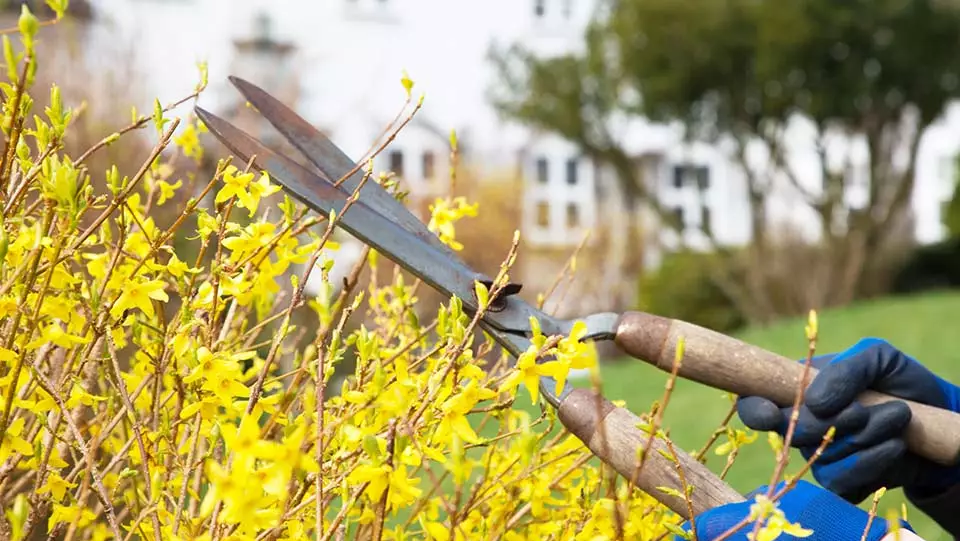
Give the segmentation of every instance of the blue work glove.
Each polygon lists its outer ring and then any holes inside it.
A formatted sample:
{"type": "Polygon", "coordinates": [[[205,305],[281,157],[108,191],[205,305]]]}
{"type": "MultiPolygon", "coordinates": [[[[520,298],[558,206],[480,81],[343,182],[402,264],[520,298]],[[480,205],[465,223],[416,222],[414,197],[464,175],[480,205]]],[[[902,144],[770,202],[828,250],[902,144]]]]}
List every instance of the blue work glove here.
{"type": "MultiPolygon", "coordinates": [[[[807,541],[855,541],[861,539],[869,520],[869,514],[864,510],[832,493],[806,481],[800,480],[795,487],[784,494],[776,503],[786,521],[813,532],[807,537],[802,537],[807,541]]],[[[717,538],[748,516],[757,495],[766,495],[768,486],[763,486],[748,494],[745,502],[723,505],[704,512],[693,519],[698,541],[710,541],[717,538]]],[[[865,541],[880,541],[890,529],[888,522],[880,516],[874,516],[865,541]]],[[[727,539],[731,541],[746,541],[755,524],[751,521],[727,539]]],[[[786,532],[777,537],[777,541],[794,541],[802,539],[786,532]]],[[[913,531],[907,522],[900,520],[901,527],[913,531]]],[[[691,527],[687,521],[682,528],[689,533],[691,527]]],[[[775,493],[783,488],[784,481],[776,486],[775,493]]],[[[683,539],[676,535],[675,540],[683,539]]]]}
{"type": "MultiPolygon", "coordinates": [[[[853,400],[864,390],[868,389],[954,411],[960,411],[960,388],[935,375],[918,362],[883,340],[867,338],[843,352],[815,357],[813,364],[819,371],[807,390],[791,446],[799,449],[808,460],[820,444],[828,428],[835,424],[834,440],[812,467],[812,474],[823,487],[854,503],[859,503],[882,486],[891,489],[903,486],[905,494],[914,504],[956,536],[960,531],[960,467],[945,467],[909,452],[903,439],[903,433],[911,418],[911,413],[905,402],[895,401],[867,407],[853,400]]],[[[784,437],[793,407],[779,407],[762,397],[740,397],[737,405],[739,417],[747,427],[760,431],[775,431],[784,437]]]]}

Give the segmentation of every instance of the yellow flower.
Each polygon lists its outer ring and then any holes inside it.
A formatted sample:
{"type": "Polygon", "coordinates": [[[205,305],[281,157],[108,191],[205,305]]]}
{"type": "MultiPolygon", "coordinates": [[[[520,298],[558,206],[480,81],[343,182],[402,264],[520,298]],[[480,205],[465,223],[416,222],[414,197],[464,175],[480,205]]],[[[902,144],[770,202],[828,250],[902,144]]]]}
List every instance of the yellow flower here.
{"type": "Polygon", "coordinates": [[[787,520],[783,511],[777,507],[777,504],[761,493],[755,497],[755,503],[751,504],[750,512],[748,517],[751,523],[758,522],[762,524],[755,541],[773,541],[784,533],[797,537],[809,537],[814,531],[804,528],[798,524],[791,523],[787,520]]]}
{"type": "Polygon", "coordinates": [[[422,490],[416,486],[420,479],[408,477],[405,465],[394,468],[387,465],[374,466],[369,464],[361,464],[351,472],[347,479],[348,483],[358,486],[364,483],[369,483],[365,492],[372,501],[377,502],[389,487],[388,497],[388,510],[392,511],[406,507],[420,496],[422,490]]]}
{"type": "Polygon", "coordinates": [[[230,199],[232,197],[236,197],[242,201],[249,196],[247,192],[248,187],[254,176],[253,173],[239,173],[239,171],[235,166],[231,165],[224,170],[223,179],[224,186],[218,192],[215,198],[215,203],[219,204],[230,199]]]}
{"type": "Polygon", "coordinates": [[[455,222],[467,216],[473,217],[477,216],[478,204],[467,204],[464,197],[458,197],[452,200],[438,198],[429,208],[431,215],[427,228],[438,235],[441,240],[455,250],[462,250],[463,245],[455,240],[455,222]]]}
{"type": "Polygon", "coordinates": [[[74,482],[68,482],[55,472],[49,474],[45,484],[36,491],[41,494],[49,492],[58,503],[64,498],[66,490],[69,488],[74,488],[78,485],[74,482]]]}
{"type": "Polygon", "coordinates": [[[269,446],[260,440],[260,431],[254,416],[250,415],[244,415],[240,423],[236,429],[224,428],[223,435],[225,440],[230,450],[240,455],[261,456],[269,446]]]}
{"type": "MultiPolygon", "coordinates": [[[[541,364],[540,369],[541,374],[553,377],[556,381],[555,394],[560,394],[569,375],[571,369],[595,368],[597,364],[596,350],[591,343],[580,341],[587,333],[586,324],[582,321],[577,321],[574,325],[570,335],[561,339],[555,348],[551,349],[549,353],[555,356],[554,360],[548,361],[541,364]]],[[[539,333],[539,326],[534,332],[539,333]]]]}
{"type": "Polygon", "coordinates": [[[94,522],[99,517],[89,508],[81,504],[76,504],[65,506],[55,502],[52,507],[52,511],[48,520],[48,529],[52,530],[54,526],[60,523],[72,523],[77,527],[83,529],[88,525],[94,522]]]}
{"type": "Polygon", "coordinates": [[[25,421],[25,417],[18,417],[10,422],[0,444],[0,463],[5,462],[14,451],[24,456],[31,456],[33,453],[33,448],[30,443],[20,437],[23,431],[25,421]]]}
{"type": "Polygon", "coordinates": [[[48,343],[51,343],[65,349],[69,349],[78,344],[85,344],[91,341],[89,337],[76,336],[68,334],[64,329],[59,322],[52,322],[44,326],[41,331],[41,335],[26,345],[26,349],[34,349],[48,343]]]}
{"type": "MultiPolygon", "coordinates": [[[[174,137],[173,142],[182,149],[185,156],[189,157],[193,157],[199,160],[202,156],[203,152],[203,148],[199,140],[198,130],[195,124],[187,124],[185,128],[181,134],[174,137]]],[[[203,126],[198,119],[198,125],[203,126]]]]}
{"type": "Polygon", "coordinates": [[[468,384],[447,401],[442,408],[444,412],[438,431],[437,438],[445,441],[451,434],[455,433],[469,443],[479,443],[480,439],[471,426],[465,415],[480,401],[495,397],[497,393],[485,388],[479,388],[476,380],[470,380],[468,384]]]}
{"type": "Polygon", "coordinates": [[[268,172],[264,171],[261,175],[257,182],[251,182],[248,186],[248,192],[238,195],[243,207],[248,209],[250,218],[254,215],[261,199],[279,191],[281,187],[271,184],[268,172]]]}
{"type": "Polygon", "coordinates": [[[173,185],[163,180],[158,180],[158,186],[160,190],[160,193],[158,197],[157,204],[162,206],[169,198],[174,197],[176,189],[180,188],[182,185],[182,180],[178,179],[173,185]]]}
{"type": "Polygon", "coordinates": [[[742,445],[751,443],[758,438],[758,434],[754,432],[737,429],[735,430],[728,427],[726,431],[727,441],[717,447],[714,453],[720,456],[725,456],[735,449],[739,449],[742,445]]]}
{"type": "Polygon", "coordinates": [[[178,278],[184,275],[184,273],[189,273],[194,274],[198,273],[202,269],[189,267],[186,263],[179,259],[176,253],[171,253],[170,257],[166,266],[166,268],[170,274],[178,278]]]}
{"type": "Polygon", "coordinates": [[[498,392],[502,393],[512,391],[516,389],[521,383],[525,386],[531,395],[531,404],[535,405],[539,396],[539,379],[542,374],[541,366],[537,364],[536,360],[537,356],[537,351],[533,345],[531,349],[521,354],[518,358],[515,368],[499,387],[498,392]]]}
{"type": "Polygon", "coordinates": [[[3,318],[14,313],[17,309],[17,302],[15,298],[11,295],[0,296],[0,318],[3,318]]]}
{"type": "Polygon", "coordinates": [[[156,300],[165,302],[169,300],[168,294],[164,291],[165,283],[161,280],[146,280],[126,285],[111,310],[111,314],[114,318],[118,317],[127,310],[137,308],[149,317],[153,317],[155,313],[152,301],[156,300]]]}

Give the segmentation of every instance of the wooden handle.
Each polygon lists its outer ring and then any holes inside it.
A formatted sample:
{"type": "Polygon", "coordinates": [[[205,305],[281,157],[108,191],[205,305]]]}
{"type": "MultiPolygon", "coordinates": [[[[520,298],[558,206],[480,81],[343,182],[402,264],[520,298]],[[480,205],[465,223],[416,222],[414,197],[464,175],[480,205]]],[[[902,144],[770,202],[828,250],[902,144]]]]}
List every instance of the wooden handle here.
{"type": "Polygon", "coordinates": [[[668,488],[684,494],[684,486],[693,487],[689,496],[694,516],[720,505],[745,501],[745,498],[701,463],[684,451],[673,446],[677,462],[670,461],[670,449],[659,436],[651,441],[649,434],[637,427],[643,420],[626,409],[617,407],[605,398],[588,389],[579,388],[572,391],[564,398],[558,408],[558,416],[562,423],[597,456],[638,487],[686,519],[690,520],[690,507],[685,499],[662,491],[658,487],[668,488]],[[641,468],[637,468],[641,451],[649,440],[652,444],[641,468]],[[681,481],[678,469],[682,471],[684,482],[681,481]]]}
{"type": "MultiPolygon", "coordinates": [[[[640,312],[628,312],[622,315],[616,328],[615,342],[626,353],[668,372],[672,369],[678,339],[683,336],[684,350],[679,376],[742,396],[762,396],[784,407],[792,407],[804,370],[804,364],[722,334],[687,322],[640,312]]],[[[857,397],[863,405],[872,405],[895,400],[906,402],[913,413],[905,435],[906,444],[914,453],[944,465],[954,465],[960,457],[960,415],[950,411],[872,391],[866,391],[857,397]]],[[[811,381],[818,371],[811,366],[807,381],[811,381]]]]}

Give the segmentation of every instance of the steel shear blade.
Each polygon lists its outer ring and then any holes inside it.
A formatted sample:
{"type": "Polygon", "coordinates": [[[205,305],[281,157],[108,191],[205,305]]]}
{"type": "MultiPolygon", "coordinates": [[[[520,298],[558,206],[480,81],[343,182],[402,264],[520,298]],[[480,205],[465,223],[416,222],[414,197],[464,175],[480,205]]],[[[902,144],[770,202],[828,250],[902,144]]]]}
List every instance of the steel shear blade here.
{"type": "MultiPolygon", "coordinates": [[[[478,281],[490,288],[494,280],[468,266],[401,202],[371,179],[361,182],[366,173],[323,134],[289,108],[257,86],[232,75],[230,80],[250,104],[280,132],[317,170],[312,170],[274,151],[223,119],[199,107],[194,110],[213,135],[240,159],[268,172],[272,179],[309,208],[327,217],[334,211],[339,218],[338,225],[437,290],[460,299],[466,312],[473,315],[479,308],[474,283],[478,281]],[[358,198],[344,211],[348,198],[359,188],[358,198]]],[[[479,323],[502,347],[516,358],[531,345],[531,317],[537,318],[544,335],[569,334],[575,321],[559,319],[543,312],[515,295],[521,288],[516,284],[508,284],[496,300],[496,309],[485,311],[479,323]]],[[[547,376],[541,376],[540,391],[551,405],[557,407],[572,388],[569,383],[556,395],[556,381],[547,376]]],[[[615,323],[616,314],[596,314],[582,319],[590,326],[610,329],[615,323]]]]}

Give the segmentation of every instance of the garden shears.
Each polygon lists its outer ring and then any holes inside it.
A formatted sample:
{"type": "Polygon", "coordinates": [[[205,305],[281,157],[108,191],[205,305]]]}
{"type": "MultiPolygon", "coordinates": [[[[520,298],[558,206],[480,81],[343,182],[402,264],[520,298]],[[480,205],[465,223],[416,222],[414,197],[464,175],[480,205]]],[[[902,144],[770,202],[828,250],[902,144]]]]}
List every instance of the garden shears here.
{"type": "MultiPolygon", "coordinates": [[[[375,182],[362,182],[365,172],[317,129],[263,89],[233,75],[229,79],[248,102],[314,166],[309,168],[272,150],[220,117],[196,106],[196,113],[213,135],[237,157],[265,171],[291,195],[324,217],[336,212],[337,225],[440,292],[461,299],[465,313],[476,315],[479,305],[475,285],[478,281],[491,290],[493,279],[470,268],[399,200],[375,182]],[[356,198],[343,210],[356,190],[356,198]]],[[[684,342],[678,376],[741,396],[761,396],[784,406],[792,406],[804,372],[804,364],[688,322],[641,312],[598,313],[568,321],[544,313],[518,296],[521,286],[509,283],[490,299],[478,324],[515,359],[531,345],[531,318],[535,319],[544,335],[569,335],[576,321],[582,321],[588,330],[582,340],[612,340],[626,354],[672,373],[679,338],[684,342]]],[[[666,442],[643,431],[639,417],[589,389],[575,388],[567,382],[557,394],[555,379],[543,375],[539,385],[542,396],[556,411],[563,425],[601,459],[635,485],[687,519],[709,509],[745,498],[688,453],[676,449],[673,461],[666,442]],[[642,468],[637,468],[638,451],[650,443],[642,468]],[[696,487],[685,500],[685,486],[696,487]]],[[[960,456],[960,414],[905,400],[914,414],[905,438],[914,452],[944,464],[955,464],[960,456]]],[[[868,390],[858,398],[867,405],[896,399],[868,390]]],[[[811,367],[808,378],[817,372],[811,367]]]]}

